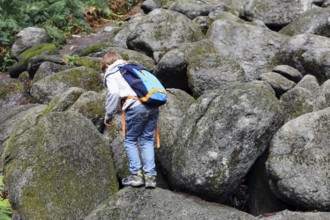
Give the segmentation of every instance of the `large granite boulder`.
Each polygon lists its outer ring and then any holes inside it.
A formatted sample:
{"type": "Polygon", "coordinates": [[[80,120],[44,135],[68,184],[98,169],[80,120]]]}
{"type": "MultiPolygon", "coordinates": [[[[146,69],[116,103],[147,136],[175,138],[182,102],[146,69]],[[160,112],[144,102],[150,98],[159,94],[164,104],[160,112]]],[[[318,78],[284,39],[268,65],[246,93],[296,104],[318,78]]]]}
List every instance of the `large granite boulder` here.
{"type": "MultiPolygon", "coordinates": [[[[58,51],[55,45],[50,43],[42,43],[30,48],[26,50],[18,56],[18,62],[12,65],[8,70],[9,73],[12,78],[18,78],[21,73],[27,70],[28,70],[30,60],[34,57],[38,56],[40,58],[37,60],[44,59],[42,60],[47,60],[47,58],[43,59],[42,56],[47,55],[53,55],[57,53],[58,51]]],[[[31,80],[32,79],[35,72],[33,70],[30,75],[31,80]]]]}
{"type": "Polygon", "coordinates": [[[209,0],[205,1],[193,0],[176,0],[170,5],[169,9],[175,11],[179,12],[186,15],[188,18],[193,19],[197,17],[198,16],[205,16],[209,14],[211,10],[221,3],[228,2],[230,1],[220,0],[209,0]]]}
{"type": "Polygon", "coordinates": [[[241,82],[245,81],[245,75],[244,70],[238,63],[231,59],[227,57],[219,55],[215,53],[213,54],[204,54],[198,55],[190,59],[189,65],[187,68],[188,84],[193,93],[195,97],[198,97],[204,93],[210,90],[216,89],[227,83],[237,82],[241,82]]]}
{"type": "Polygon", "coordinates": [[[86,90],[76,87],[72,87],[67,90],[63,92],[56,95],[50,102],[47,109],[49,113],[50,112],[62,112],[68,110],[79,98],[86,90]]]}
{"type": "Polygon", "coordinates": [[[301,35],[296,35],[290,38],[290,40],[286,42],[276,55],[274,61],[275,62],[282,65],[285,64],[295,68],[301,72],[304,75],[310,74],[316,76],[317,80],[322,83],[328,79],[330,79],[330,39],[322,36],[310,34],[299,34],[301,35]]]}
{"type": "Polygon", "coordinates": [[[26,84],[20,80],[18,79],[14,79],[6,77],[2,77],[0,81],[0,106],[13,105],[22,104],[28,100],[29,98],[26,91],[26,84]]]}
{"type": "Polygon", "coordinates": [[[230,85],[224,85],[219,89],[211,91],[198,98],[197,102],[192,105],[189,109],[178,132],[178,137],[173,145],[173,155],[171,159],[171,170],[167,171],[169,173],[168,180],[170,184],[174,189],[187,191],[210,200],[224,200],[232,190],[234,190],[241,180],[246,174],[257,158],[261,155],[268,145],[272,136],[282,124],[283,119],[281,106],[279,102],[276,98],[272,90],[266,83],[256,81],[249,83],[234,83],[230,85]]]}
{"type": "Polygon", "coordinates": [[[330,13],[330,8],[327,9],[323,8],[314,8],[312,9],[307,11],[301,15],[296,19],[282,29],[281,28],[280,33],[292,36],[294,35],[303,34],[314,34],[323,36],[328,37],[330,37],[330,25],[329,21],[330,13]]]}
{"type": "MultiPolygon", "coordinates": [[[[36,73],[39,69],[40,65],[45,62],[50,62],[54,64],[62,65],[62,70],[65,66],[65,62],[64,62],[62,57],[58,55],[38,55],[31,57],[28,62],[28,65],[27,70],[29,74],[29,78],[33,80],[36,73]]],[[[55,68],[54,68],[55,70],[57,69],[55,68]]]]}
{"type": "Polygon", "coordinates": [[[95,126],[100,130],[103,128],[103,119],[105,112],[104,104],[105,102],[105,97],[106,97],[105,93],[101,93],[93,91],[87,91],[80,95],[80,97],[67,109],[70,111],[75,111],[80,113],[88,119],[92,121],[95,126]]]}
{"type": "Polygon", "coordinates": [[[56,73],[54,73],[33,83],[31,90],[31,95],[37,100],[42,103],[49,103],[52,98],[57,94],[63,92],[71,87],[77,87],[89,90],[98,92],[102,90],[103,86],[102,85],[102,81],[98,72],[90,68],[82,66],[83,67],[77,67],[69,69],[56,73]]]}
{"type": "Polygon", "coordinates": [[[302,209],[330,211],[330,175],[329,171],[330,163],[330,150],[329,145],[330,135],[329,131],[330,127],[330,108],[325,109],[303,115],[286,123],[282,128],[277,131],[272,140],[270,146],[270,154],[267,163],[267,169],[271,179],[271,185],[274,192],[284,201],[302,209]]]}
{"type": "Polygon", "coordinates": [[[110,41],[112,45],[116,47],[126,48],[127,50],[127,39],[130,34],[135,28],[138,23],[144,18],[144,16],[140,14],[135,14],[137,15],[132,16],[130,20],[125,24],[124,24],[122,28],[120,28],[113,38],[112,37],[110,41]]]}
{"type": "Polygon", "coordinates": [[[279,65],[275,67],[274,67],[272,71],[276,73],[278,73],[290,80],[296,83],[300,81],[303,77],[301,73],[296,69],[290,66],[286,65],[279,65]]]}
{"type": "Polygon", "coordinates": [[[49,61],[44,61],[46,62],[42,62],[35,73],[33,77],[33,81],[37,81],[45,77],[57,72],[63,71],[63,70],[71,68],[70,66],[66,65],[64,65],[56,63],[49,61]]]}
{"type": "Polygon", "coordinates": [[[323,100],[318,97],[323,96],[320,92],[320,87],[315,76],[310,75],[306,75],[296,86],[291,89],[281,96],[280,100],[283,105],[286,116],[286,121],[293,119],[301,115],[311,112],[319,110],[319,106],[324,106],[323,100]]]}
{"type": "MultiPolygon", "coordinates": [[[[1,123],[0,130],[0,153],[1,157],[4,150],[8,140],[17,123],[19,123],[22,119],[28,115],[29,115],[42,112],[46,107],[45,105],[32,104],[28,104],[26,105],[18,105],[2,106],[0,109],[0,125],[1,123]]],[[[1,164],[1,172],[2,170],[2,165],[4,164],[1,164]]]]}
{"type": "Polygon", "coordinates": [[[275,27],[284,26],[290,23],[296,19],[299,15],[312,8],[312,4],[313,0],[301,0],[293,1],[271,0],[248,0],[244,6],[242,12],[243,15],[251,19],[256,19],[261,20],[267,25],[275,27]]]}
{"type": "Polygon", "coordinates": [[[49,42],[49,37],[45,29],[41,28],[33,27],[29,27],[21,30],[16,36],[16,40],[12,46],[11,49],[11,55],[14,57],[18,58],[19,55],[27,49],[39,45],[39,44],[49,42]]]}
{"type": "Polygon", "coordinates": [[[144,16],[134,28],[127,38],[127,45],[129,49],[135,50],[143,53],[151,57],[157,57],[158,53],[163,53],[171,49],[178,48],[181,44],[185,43],[198,41],[204,38],[204,35],[198,26],[185,16],[180,13],[172,11],[161,9],[157,9],[144,16]]]}
{"type": "Polygon", "coordinates": [[[9,199],[14,209],[18,211],[19,218],[26,219],[69,219],[80,219],[84,217],[106,199],[115,193],[118,189],[118,184],[108,143],[96,129],[92,123],[76,112],[50,112],[46,109],[39,114],[36,112],[23,120],[14,128],[6,147],[3,158],[5,181],[9,194],[9,199]]]}
{"type": "Polygon", "coordinates": [[[160,132],[161,147],[156,150],[157,163],[161,168],[165,176],[169,176],[167,172],[171,171],[172,159],[173,154],[176,148],[175,143],[182,124],[185,117],[189,108],[195,101],[192,96],[183,91],[176,89],[168,89],[168,101],[164,106],[160,108],[160,114],[158,122],[159,134],[160,132]]]}
{"type": "Polygon", "coordinates": [[[261,73],[260,78],[261,80],[266,82],[270,84],[276,93],[276,96],[279,97],[290,89],[294,87],[297,84],[279,73],[273,72],[267,72],[262,74],[261,73]]]}
{"type": "Polygon", "coordinates": [[[212,23],[206,35],[215,45],[216,50],[219,54],[230,58],[234,60],[243,67],[246,75],[246,78],[250,80],[257,79],[261,73],[270,71],[274,66],[272,59],[281,48],[283,43],[287,41],[288,37],[284,35],[274,32],[264,27],[258,26],[244,22],[236,22],[229,20],[218,19],[212,23]]]}
{"type": "Polygon", "coordinates": [[[158,188],[151,190],[147,190],[139,188],[126,187],[118,192],[115,196],[110,198],[105,201],[86,217],[84,220],[93,220],[98,219],[102,220],[111,219],[149,219],[166,220],[189,219],[236,219],[253,220],[254,217],[241,211],[219,204],[209,203],[199,199],[179,194],[166,190],[158,188]]]}

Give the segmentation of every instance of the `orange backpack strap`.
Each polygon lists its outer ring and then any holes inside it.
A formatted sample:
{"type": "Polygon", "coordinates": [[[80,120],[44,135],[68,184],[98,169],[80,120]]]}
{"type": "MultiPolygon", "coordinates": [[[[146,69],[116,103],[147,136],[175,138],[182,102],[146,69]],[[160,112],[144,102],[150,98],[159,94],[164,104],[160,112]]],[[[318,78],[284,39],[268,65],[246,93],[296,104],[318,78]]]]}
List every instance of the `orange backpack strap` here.
{"type": "Polygon", "coordinates": [[[125,112],[122,110],[121,109],[122,113],[122,134],[124,138],[126,135],[126,129],[125,116],[125,112]]]}
{"type": "Polygon", "coordinates": [[[160,147],[160,139],[158,127],[156,124],[155,132],[156,146],[157,149],[161,148],[160,147]]]}
{"type": "Polygon", "coordinates": [[[126,134],[126,128],[125,115],[125,111],[122,110],[122,108],[126,100],[129,99],[137,98],[137,96],[128,96],[126,97],[121,99],[121,103],[122,119],[122,134],[124,138],[126,134]]]}

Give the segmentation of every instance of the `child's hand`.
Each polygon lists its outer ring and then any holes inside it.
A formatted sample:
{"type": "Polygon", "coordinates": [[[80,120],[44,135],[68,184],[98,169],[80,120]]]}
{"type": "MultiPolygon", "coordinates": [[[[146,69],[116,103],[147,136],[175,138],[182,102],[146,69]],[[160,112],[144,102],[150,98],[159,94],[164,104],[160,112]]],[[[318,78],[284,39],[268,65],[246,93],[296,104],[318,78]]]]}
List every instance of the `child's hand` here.
{"type": "Polygon", "coordinates": [[[106,126],[110,126],[111,119],[104,119],[104,123],[106,126]]]}

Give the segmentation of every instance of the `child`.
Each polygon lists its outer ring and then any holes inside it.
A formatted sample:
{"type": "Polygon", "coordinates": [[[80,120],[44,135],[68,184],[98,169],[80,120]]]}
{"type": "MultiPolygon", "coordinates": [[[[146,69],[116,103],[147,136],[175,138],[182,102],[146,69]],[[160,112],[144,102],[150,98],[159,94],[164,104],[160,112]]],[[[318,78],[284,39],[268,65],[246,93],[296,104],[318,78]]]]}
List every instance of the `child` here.
{"type": "Polygon", "coordinates": [[[106,112],[104,121],[104,125],[108,126],[120,101],[123,100],[122,110],[125,111],[126,130],[125,143],[125,149],[128,157],[130,175],[122,180],[122,184],[125,186],[140,186],[144,184],[146,188],[156,188],[156,182],[155,158],[154,147],[154,133],[157,122],[159,112],[158,107],[148,106],[141,103],[138,99],[136,94],[120,73],[119,68],[127,63],[120,55],[114,52],[107,52],[102,59],[102,70],[106,71],[103,81],[108,90],[108,92],[105,103],[105,108],[106,112]],[[142,167],[139,154],[138,141],[140,142],[142,153],[143,168],[142,167]]]}

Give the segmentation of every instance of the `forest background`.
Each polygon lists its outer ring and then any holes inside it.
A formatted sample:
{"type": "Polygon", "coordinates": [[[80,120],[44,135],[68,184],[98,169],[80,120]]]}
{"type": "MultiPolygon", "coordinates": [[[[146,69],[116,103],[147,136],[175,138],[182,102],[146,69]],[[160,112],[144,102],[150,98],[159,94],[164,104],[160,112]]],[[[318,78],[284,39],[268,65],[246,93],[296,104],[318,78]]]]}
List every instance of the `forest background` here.
{"type": "Polygon", "coordinates": [[[65,45],[67,41],[74,35],[88,34],[91,33],[104,24],[110,22],[121,23],[127,17],[126,14],[130,11],[132,7],[138,4],[142,0],[55,0],[0,0],[0,64],[0,72],[5,72],[15,61],[10,54],[10,46],[14,43],[16,34],[25,27],[41,27],[45,29],[53,42],[59,47],[65,45]]]}

